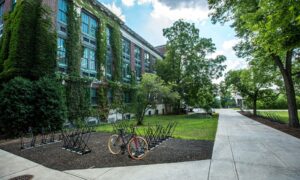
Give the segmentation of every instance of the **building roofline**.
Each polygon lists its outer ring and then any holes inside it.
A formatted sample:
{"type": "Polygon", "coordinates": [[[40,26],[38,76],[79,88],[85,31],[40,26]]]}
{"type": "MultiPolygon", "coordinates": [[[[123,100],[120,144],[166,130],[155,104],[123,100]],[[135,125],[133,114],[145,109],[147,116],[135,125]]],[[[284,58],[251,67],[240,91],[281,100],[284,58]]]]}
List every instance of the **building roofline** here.
{"type": "Polygon", "coordinates": [[[147,46],[153,51],[163,58],[163,55],[151,44],[138,34],[125,24],[125,22],[123,21],[116,15],[110,10],[106,7],[100,2],[97,0],[89,0],[91,3],[97,6],[110,17],[117,21],[119,24],[121,28],[134,37],[138,40],[143,44],[147,46]]]}
{"type": "Polygon", "coordinates": [[[164,45],[155,46],[155,48],[158,48],[166,46],[166,44],[162,44],[164,45]]]}

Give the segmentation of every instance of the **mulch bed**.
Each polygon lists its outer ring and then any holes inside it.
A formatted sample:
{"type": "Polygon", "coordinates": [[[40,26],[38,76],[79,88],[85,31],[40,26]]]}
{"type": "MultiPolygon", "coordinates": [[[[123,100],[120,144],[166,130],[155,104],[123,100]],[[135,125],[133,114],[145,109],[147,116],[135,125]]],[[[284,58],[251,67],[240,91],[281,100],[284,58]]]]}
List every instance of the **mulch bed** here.
{"type": "Polygon", "coordinates": [[[237,111],[241,114],[254,120],[266,125],[283,132],[298,138],[300,138],[300,128],[292,128],[287,125],[288,124],[283,124],[278,122],[269,120],[269,119],[257,116],[255,116],[251,113],[247,112],[237,111]]]}
{"type": "Polygon", "coordinates": [[[129,158],[127,152],[123,155],[114,155],[110,154],[107,145],[107,140],[111,134],[107,133],[93,133],[89,141],[88,146],[91,148],[92,152],[84,155],[79,155],[60,148],[62,147],[62,143],[51,144],[31,149],[24,150],[20,151],[20,144],[19,140],[14,140],[0,143],[0,148],[4,150],[25,158],[53,169],[60,170],[66,170],[79,169],[94,168],[113,167],[124,166],[141,165],[161,163],[165,163],[189,161],[211,159],[214,141],[187,140],[175,139],[169,139],[148,153],[144,159],[140,160],[133,160],[129,158]]]}

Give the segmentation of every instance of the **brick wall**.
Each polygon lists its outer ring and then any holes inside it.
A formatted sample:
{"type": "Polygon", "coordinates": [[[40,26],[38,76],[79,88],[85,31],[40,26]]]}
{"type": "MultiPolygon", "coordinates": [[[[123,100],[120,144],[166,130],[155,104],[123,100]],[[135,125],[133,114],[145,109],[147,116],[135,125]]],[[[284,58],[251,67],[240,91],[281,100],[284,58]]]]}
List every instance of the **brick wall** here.
{"type": "Polygon", "coordinates": [[[145,66],[144,63],[145,65],[144,60],[144,52],[145,54],[144,49],[141,49],[141,57],[142,55],[141,60],[141,72],[142,74],[145,73],[145,66]]]}
{"type": "Polygon", "coordinates": [[[9,12],[11,10],[12,0],[5,0],[4,5],[4,12],[9,12]]]}
{"type": "Polygon", "coordinates": [[[52,13],[51,11],[51,16],[54,27],[56,27],[57,12],[58,8],[58,0],[43,0],[43,4],[47,6],[51,9],[52,13]]]}
{"type": "Polygon", "coordinates": [[[131,44],[131,49],[130,47],[131,56],[131,71],[134,71],[135,73],[135,54],[134,53],[135,45],[132,41],[131,44]]]}

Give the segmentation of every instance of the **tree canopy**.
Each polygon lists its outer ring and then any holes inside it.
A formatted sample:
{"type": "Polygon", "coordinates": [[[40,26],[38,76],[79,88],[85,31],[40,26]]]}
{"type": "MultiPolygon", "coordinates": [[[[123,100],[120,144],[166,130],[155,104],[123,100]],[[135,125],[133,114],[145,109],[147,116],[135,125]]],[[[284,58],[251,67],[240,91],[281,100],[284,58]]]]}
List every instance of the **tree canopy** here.
{"type": "Polygon", "coordinates": [[[255,66],[253,66],[247,69],[229,71],[226,75],[225,80],[227,86],[233,86],[234,89],[240,93],[242,97],[252,102],[252,106],[254,115],[256,115],[257,101],[261,99],[270,98],[274,98],[275,100],[276,96],[275,89],[272,89],[274,77],[275,74],[271,71],[263,71],[255,66]]]}
{"type": "Polygon", "coordinates": [[[210,38],[200,38],[199,31],[193,24],[179,20],[174,23],[172,27],[164,29],[163,32],[164,36],[168,39],[167,44],[167,53],[165,58],[163,61],[159,61],[156,67],[158,75],[168,84],[172,85],[172,90],[178,93],[183,101],[175,103],[177,110],[179,109],[181,104],[185,103],[192,106],[197,106],[202,105],[206,107],[213,101],[213,90],[212,79],[220,77],[225,67],[222,63],[226,60],[225,56],[218,56],[215,58],[208,58],[208,55],[212,54],[216,50],[215,46],[210,38]]]}
{"type": "Polygon", "coordinates": [[[281,73],[285,88],[288,102],[289,116],[289,125],[295,127],[299,127],[299,122],[298,118],[294,84],[295,78],[292,76],[299,73],[293,71],[299,62],[295,60],[300,46],[300,1],[296,0],[283,1],[273,0],[262,0],[258,1],[248,0],[243,1],[233,0],[208,0],[209,7],[212,11],[211,15],[213,23],[219,22],[224,23],[230,21],[238,36],[242,40],[235,48],[235,49],[240,57],[248,57],[251,61],[255,61],[263,56],[265,61],[271,61],[275,64],[281,73]]]}
{"type": "Polygon", "coordinates": [[[150,109],[156,109],[156,105],[163,102],[164,99],[168,99],[170,101],[178,99],[178,94],[175,92],[171,92],[171,88],[169,86],[165,85],[164,84],[160,77],[154,74],[145,73],[142,77],[141,83],[136,86],[136,92],[135,96],[136,96],[134,103],[135,114],[137,119],[137,125],[141,125],[143,121],[145,113],[150,109]]]}

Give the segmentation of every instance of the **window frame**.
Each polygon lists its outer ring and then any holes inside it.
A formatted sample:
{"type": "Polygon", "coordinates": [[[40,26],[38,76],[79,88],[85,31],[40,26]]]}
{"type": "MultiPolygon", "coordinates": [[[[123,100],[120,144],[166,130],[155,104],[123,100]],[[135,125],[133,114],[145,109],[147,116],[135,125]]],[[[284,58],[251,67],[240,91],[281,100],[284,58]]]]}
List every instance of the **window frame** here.
{"type": "Polygon", "coordinates": [[[122,38],[122,71],[123,81],[125,82],[129,82],[131,78],[131,50],[130,41],[124,38],[122,38]]]}
{"type": "Polygon", "coordinates": [[[98,88],[90,88],[90,100],[91,106],[97,106],[98,104],[97,89],[98,88]]]}
{"type": "Polygon", "coordinates": [[[135,45],[134,50],[135,67],[136,73],[136,78],[139,82],[141,80],[142,74],[142,48],[138,47],[140,46],[135,45]],[[137,51],[138,50],[140,51],[137,51]],[[140,53],[137,53],[138,52],[140,53]]]}
{"type": "Polygon", "coordinates": [[[82,47],[83,49],[83,54],[82,54],[80,67],[83,73],[84,72],[91,74],[96,75],[97,73],[96,54],[96,50],[92,48],[84,46],[82,47]],[[94,63],[93,66],[95,68],[91,68],[92,61],[94,63]],[[86,66],[83,66],[83,62],[85,61],[86,66]],[[92,56],[90,55],[93,54],[92,56]]]}
{"type": "Polygon", "coordinates": [[[112,79],[113,73],[113,54],[111,44],[111,30],[112,30],[108,25],[105,30],[106,34],[106,48],[107,46],[106,50],[105,65],[105,74],[107,79],[112,79]]]}
{"type": "Polygon", "coordinates": [[[81,33],[90,38],[96,39],[97,33],[97,29],[99,25],[97,18],[92,15],[83,9],[81,13],[81,33]],[[84,32],[83,25],[86,25],[87,27],[87,31],[89,32],[84,32]],[[87,22],[86,23],[83,17],[86,16],[86,18],[87,22]],[[93,26],[93,22],[95,22],[95,26],[93,26]]]}
{"type": "Polygon", "coordinates": [[[57,18],[57,20],[58,22],[63,24],[66,25],[68,20],[67,16],[67,12],[68,4],[66,0],[58,0],[57,18]],[[63,15],[62,17],[65,17],[61,19],[61,14],[62,15],[63,15]],[[62,9],[61,6],[61,5],[63,5],[62,9]]]}
{"type": "Polygon", "coordinates": [[[59,36],[57,38],[57,58],[59,66],[64,67],[68,66],[67,65],[66,54],[66,39],[63,38],[59,36]],[[64,55],[62,56],[64,57],[60,58],[59,54],[61,53],[64,55]],[[62,63],[61,59],[63,59],[64,59],[62,63]]]}

